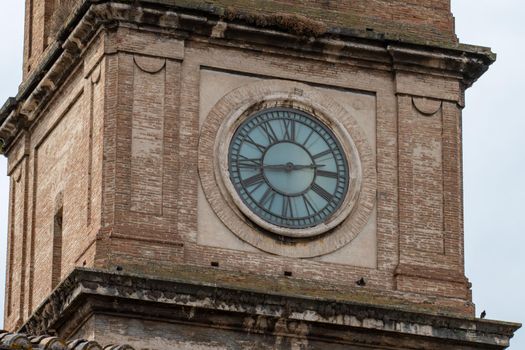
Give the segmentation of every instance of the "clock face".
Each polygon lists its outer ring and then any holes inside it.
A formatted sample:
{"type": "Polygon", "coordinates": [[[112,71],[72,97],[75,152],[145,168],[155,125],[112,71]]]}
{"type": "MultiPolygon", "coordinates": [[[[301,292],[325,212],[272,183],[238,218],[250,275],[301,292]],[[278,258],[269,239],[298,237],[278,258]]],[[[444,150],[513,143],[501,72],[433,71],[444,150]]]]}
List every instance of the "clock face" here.
{"type": "Polygon", "coordinates": [[[316,226],[326,221],[338,210],[346,195],[349,181],[348,165],[342,147],[332,132],[324,124],[314,117],[296,109],[276,108],[261,111],[247,118],[236,130],[229,146],[228,167],[231,181],[238,195],[243,202],[253,213],[266,222],[281,227],[300,229],[316,226]]]}

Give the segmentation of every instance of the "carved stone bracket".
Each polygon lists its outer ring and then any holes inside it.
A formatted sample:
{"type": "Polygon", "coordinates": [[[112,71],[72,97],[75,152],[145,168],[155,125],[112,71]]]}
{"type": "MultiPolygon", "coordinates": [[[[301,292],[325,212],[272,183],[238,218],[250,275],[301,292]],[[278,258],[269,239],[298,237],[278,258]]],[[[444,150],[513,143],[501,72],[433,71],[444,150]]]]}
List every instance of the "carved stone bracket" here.
{"type": "Polygon", "coordinates": [[[0,126],[0,139],[1,139],[6,143],[15,136],[18,130],[18,125],[20,122],[19,114],[14,111],[13,110],[0,126]]]}

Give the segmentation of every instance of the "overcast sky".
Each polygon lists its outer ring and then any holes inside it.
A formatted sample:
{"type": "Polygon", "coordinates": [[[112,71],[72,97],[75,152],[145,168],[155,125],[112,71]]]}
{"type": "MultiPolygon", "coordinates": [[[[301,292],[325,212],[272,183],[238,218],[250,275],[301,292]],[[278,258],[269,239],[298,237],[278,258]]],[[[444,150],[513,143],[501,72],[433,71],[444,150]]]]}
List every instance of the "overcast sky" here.
{"type": "MultiPolygon", "coordinates": [[[[463,114],[464,156],[465,230],[466,273],[473,285],[473,295],[478,315],[484,309],[487,313],[487,318],[509,321],[524,322],[525,318],[525,269],[525,116],[519,104],[525,101],[525,70],[523,61],[525,50],[523,43],[525,36],[525,2],[521,0],[453,0],[452,8],[456,19],[456,30],[461,42],[491,47],[498,55],[498,60],[482,78],[467,92],[466,107],[463,114]]],[[[10,96],[15,95],[21,79],[23,28],[23,2],[19,0],[3,0],[0,15],[0,105],[10,96]]],[[[0,281],[5,281],[5,260],[7,229],[8,181],[6,175],[6,159],[0,156],[0,281]]],[[[520,330],[512,340],[510,350],[525,349],[525,331],[520,330]]],[[[0,315],[3,315],[3,305],[4,285],[0,283],[0,315]]]]}

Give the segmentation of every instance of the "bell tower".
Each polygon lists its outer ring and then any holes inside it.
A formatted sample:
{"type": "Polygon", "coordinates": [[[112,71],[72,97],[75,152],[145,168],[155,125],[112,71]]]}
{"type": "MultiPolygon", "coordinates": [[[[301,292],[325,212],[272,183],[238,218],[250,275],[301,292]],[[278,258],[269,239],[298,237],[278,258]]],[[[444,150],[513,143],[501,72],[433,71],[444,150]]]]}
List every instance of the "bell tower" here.
{"type": "Polygon", "coordinates": [[[107,0],[26,0],[24,80],[19,93],[0,110],[0,136],[10,178],[10,213],[5,328],[35,335],[55,332],[64,339],[83,338],[105,344],[127,343],[138,349],[242,349],[249,348],[302,349],[350,348],[355,349],[505,349],[518,324],[476,319],[469,282],[464,273],[461,118],[465,92],[496,59],[490,49],[458,43],[449,1],[343,1],[107,0]]]}

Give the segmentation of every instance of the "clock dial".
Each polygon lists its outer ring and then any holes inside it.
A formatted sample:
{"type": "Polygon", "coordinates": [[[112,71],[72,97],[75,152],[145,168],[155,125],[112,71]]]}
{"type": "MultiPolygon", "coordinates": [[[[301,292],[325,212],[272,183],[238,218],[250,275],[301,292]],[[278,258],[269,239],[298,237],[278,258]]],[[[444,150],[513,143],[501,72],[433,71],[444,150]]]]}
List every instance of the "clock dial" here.
{"type": "Polygon", "coordinates": [[[329,129],[316,118],[298,110],[292,109],[277,108],[262,111],[247,118],[236,130],[229,146],[228,163],[230,179],[243,203],[254,213],[266,222],[282,227],[291,228],[306,228],[315,226],[328,220],[337,210],[344,200],[348,185],[348,165],[340,143],[329,129]]]}

